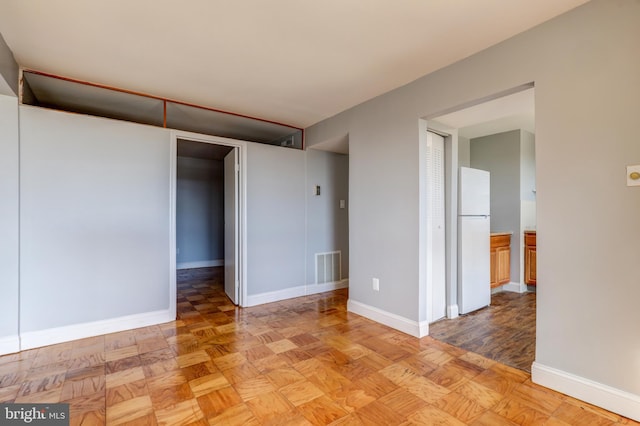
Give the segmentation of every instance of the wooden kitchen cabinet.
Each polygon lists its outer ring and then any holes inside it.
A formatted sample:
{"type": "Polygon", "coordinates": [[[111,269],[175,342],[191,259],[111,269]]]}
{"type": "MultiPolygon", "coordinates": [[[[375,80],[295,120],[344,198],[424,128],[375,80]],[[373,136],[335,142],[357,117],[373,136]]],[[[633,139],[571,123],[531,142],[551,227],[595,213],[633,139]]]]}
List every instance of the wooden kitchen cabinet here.
{"type": "Polygon", "coordinates": [[[490,283],[491,289],[510,282],[510,247],[511,233],[501,233],[499,234],[491,234],[490,247],[490,255],[491,269],[490,283]]]}
{"type": "Polygon", "coordinates": [[[536,231],[525,231],[524,236],[524,257],[525,279],[525,284],[536,286],[536,231]]]}

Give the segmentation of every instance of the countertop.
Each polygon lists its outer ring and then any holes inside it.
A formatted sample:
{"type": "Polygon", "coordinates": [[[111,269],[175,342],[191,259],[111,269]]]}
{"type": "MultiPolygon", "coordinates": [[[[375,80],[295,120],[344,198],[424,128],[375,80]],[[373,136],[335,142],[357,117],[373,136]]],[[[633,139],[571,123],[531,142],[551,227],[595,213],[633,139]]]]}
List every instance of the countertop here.
{"type": "Polygon", "coordinates": [[[525,230],[524,233],[535,234],[536,232],[536,230],[525,230]]]}
{"type": "Polygon", "coordinates": [[[490,236],[498,236],[511,235],[514,233],[512,232],[492,232],[491,231],[490,236]]]}

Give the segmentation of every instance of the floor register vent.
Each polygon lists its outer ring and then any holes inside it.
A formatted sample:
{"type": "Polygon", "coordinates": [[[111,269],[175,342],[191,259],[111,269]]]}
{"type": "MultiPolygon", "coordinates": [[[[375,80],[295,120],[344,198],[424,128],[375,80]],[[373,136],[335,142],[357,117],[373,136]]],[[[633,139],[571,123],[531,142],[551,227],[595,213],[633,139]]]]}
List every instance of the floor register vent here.
{"type": "Polygon", "coordinates": [[[318,284],[336,282],[341,281],[341,251],[332,251],[334,252],[316,253],[316,283],[318,284]]]}

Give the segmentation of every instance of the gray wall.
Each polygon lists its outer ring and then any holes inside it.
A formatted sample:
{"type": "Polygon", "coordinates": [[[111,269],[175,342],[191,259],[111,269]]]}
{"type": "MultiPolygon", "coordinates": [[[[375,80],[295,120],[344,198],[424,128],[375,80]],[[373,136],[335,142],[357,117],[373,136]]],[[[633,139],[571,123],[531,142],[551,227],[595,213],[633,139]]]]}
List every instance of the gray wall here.
{"type": "Polygon", "coordinates": [[[258,144],[248,144],[247,173],[247,254],[248,270],[247,295],[256,295],[315,283],[315,253],[342,250],[343,258],[343,278],[349,277],[348,214],[348,156],[315,150],[302,151],[258,144]],[[321,196],[315,197],[312,192],[316,184],[321,185],[321,196]],[[339,209],[339,199],[346,199],[347,208],[339,209]]]}
{"type": "Polygon", "coordinates": [[[527,131],[521,130],[521,141],[520,145],[521,153],[520,163],[521,171],[520,177],[521,193],[521,199],[524,201],[528,201],[535,202],[536,198],[535,189],[536,191],[536,169],[535,146],[535,136],[527,131]]]}
{"type": "Polygon", "coordinates": [[[307,186],[306,191],[307,205],[307,271],[306,284],[315,284],[315,254],[340,250],[342,254],[342,279],[347,278],[349,273],[349,252],[348,241],[349,235],[348,212],[348,165],[349,157],[345,155],[311,149],[306,154],[307,166],[307,186]],[[321,195],[316,197],[313,193],[316,184],[321,186],[321,195]],[[340,200],[345,200],[345,209],[340,209],[339,204],[340,200]]]}
{"type": "Polygon", "coordinates": [[[350,299],[418,322],[426,319],[425,303],[419,298],[426,293],[426,282],[419,280],[419,267],[424,255],[419,249],[419,117],[436,117],[449,109],[531,82],[535,82],[538,257],[538,308],[536,362],[640,396],[640,365],[637,361],[640,288],[637,284],[637,241],[639,233],[640,189],[625,187],[625,165],[640,162],[640,146],[637,142],[637,113],[640,109],[640,57],[637,53],[637,42],[640,38],[640,2],[625,0],[594,0],[581,7],[490,48],[310,127],[306,132],[307,146],[349,133],[350,154],[350,299]],[[380,292],[371,291],[371,277],[381,277],[380,292]]]}
{"type": "Polygon", "coordinates": [[[253,295],[302,286],[305,282],[305,256],[306,248],[305,229],[306,225],[305,196],[305,151],[253,143],[249,143],[247,154],[247,204],[246,208],[247,220],[247,295],[253,295]]]}
{"type": "Polygon", "coordinates": [[[20,323],[21,333],[165,309],[169,307],[169,132],[164,129],[25,106],[20,106],[20,323]]]}
{"type": "MultiPolygon", "coordinates": [[[[2,338],[9,336],[18,336],[18,287],[19,259],[18,255],[19,241],[18,227],[19,223],[19,149],[18,106],[17,98],[0,95],[0,257],[0,349],[2,345],[2,338]]],[[[16,338],[13,345],[17,344],[16,338]]]]}
{"type": "Polygon", "coordinates": [[[10,50],[1,34],[0,35],[0,95],[17,96],[18,92],[19,68],[10,50]]]}
{"type": "Polygon", "coordinates": [[[178,268],[183,263],[224,260],[224,166],[222,161],[187,157],[177,157],[176,224],[176,246],[179,250],[177,257],[178,268]]]}
{"type": "Polygon", "coordinates": [[[18,102],[15,96],[18,92],[18,67],[8,46],[0,34],[0,201],[0,292],[2,296],[0,302],[0,353],[13,351],[17,348],[19,328],[18,308],[19,304],[19,258],[18,254],[19,242],[19,142],[18,117],[18,102]]]}
{"type": "Polygon", "coordinates": [[[470,167],[470,140],[467,138],[458,135],[458,165],[464,167],[470,167]]]}
{"type": "MultiPolygon", "coordinates": [[[[169,298],[169,191],[170,133],[165,129],[26,106],[18,107],[15,98],[0,97],[2,142],[0,146],[3,177],[0,188],[7,201],[0,207],[2,239],[0,248],[7,256],[2,255],[3,292],[2,329],[9,337],[18,330],[18,288],[20,292],[20,332],[29,332],[167,309],[169,298]],[[20,279],[18,284],[18,165],[20,169],[20,279]],[[18,121],[20,133],[20,156],[18,161],[18,121]]],[[[325,202],[330,205],[330,196],[347,199],[347,157],[334,154],[301,151],[247,142],[247,291],[250,296],[306,285],[307,253],[317,250],[349,249],[346,243],[346,210],[341,210],[332,218],[323,217],[325,202]],[[315,199],[309,207],[307,170],[324,188],[321,208],[315,211],[315,199]],[[308,214],[318,226],[307,230],[308,214]]]]}
{"type": "Polygon", "coordinates": [[[520,270],[520,248],[521,244],[520,225],[520,198],[521,194],[520,175],[521,150],[520,146],[521,136],[520,129],[508,132],[471,139],[470,144],[470,164],[472,168],[482,169],[490,172],[491,192],[491,232],[512,232],[511,243],[511,268],[510,273],[512,282],[519,282],[520,270]]]}

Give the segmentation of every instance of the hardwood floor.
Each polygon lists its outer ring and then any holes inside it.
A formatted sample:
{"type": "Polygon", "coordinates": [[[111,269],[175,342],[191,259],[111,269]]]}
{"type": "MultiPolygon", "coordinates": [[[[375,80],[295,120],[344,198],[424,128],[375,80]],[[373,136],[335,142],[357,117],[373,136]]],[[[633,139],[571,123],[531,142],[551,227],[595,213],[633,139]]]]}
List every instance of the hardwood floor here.
{"type": "Polygon", "coordinates": [[[516,424],[589,425],[638,424],[628,419],[533,384],[525,372],[428,337],[416,339],[346,311],[347,291],[342,290],[244,309],[235,308],[223,294],[220,269],[198,270],[180,274],[178,302],[179,320],[170,323],[65,343],[0,357],[0,402],[69,402],[72,424],[185,425],[326,425],[512,425],[516,424]]]}
{"type": "Polygon", "coordinates": [[[450,344],[481,355],[519,369],[530,372],[535,356],[536,310],[536,294],[531,292],[521,294],[509,292],[500,292],[492,295],[490,306],[452,320],[442,320],[430,325],[429,333],[432,337],[450,344]]]}

